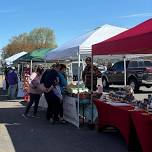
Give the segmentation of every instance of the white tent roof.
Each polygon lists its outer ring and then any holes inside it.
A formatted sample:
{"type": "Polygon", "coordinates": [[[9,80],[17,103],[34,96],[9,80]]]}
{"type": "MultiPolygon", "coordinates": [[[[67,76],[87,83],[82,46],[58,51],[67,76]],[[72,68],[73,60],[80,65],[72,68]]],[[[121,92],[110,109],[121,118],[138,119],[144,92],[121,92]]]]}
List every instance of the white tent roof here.
{"type": "Polygon", "coordinates": [[[46,60],[57,60],[72,59],[76,59],[79,57],[77,56],[80,52],[80,54],[87,56],[85,55],[90,55],[92,50],[92,45],[103,41],[116,35],[128,29],[124,28],[122,28],[106,24],[89,32],[83,35],[82,35],[75,39],[66,43],[55,49],[49,52],[48,53],[46,56],[46,60]]]}
{"type": "Polygon", "coordinates": [[[11,56],[11,57],[5,59],[6,64],[8,64],[8,65],[13,63],[13,61],[17,60],[17,59],[26,54],[27,54],[27,52],[23,52],[25,51],[21,52],[11,56]]]}

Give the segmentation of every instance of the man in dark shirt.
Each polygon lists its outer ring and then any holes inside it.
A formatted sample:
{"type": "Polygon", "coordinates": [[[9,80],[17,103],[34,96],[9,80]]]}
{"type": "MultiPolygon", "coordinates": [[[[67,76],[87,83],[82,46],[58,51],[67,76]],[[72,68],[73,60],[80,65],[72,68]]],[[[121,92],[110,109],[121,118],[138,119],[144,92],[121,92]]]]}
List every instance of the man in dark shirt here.
{"type": "Polygon", "coordinates": [[[15,98],[16,93],[17,89],[18,79],[17,75],[15,71],[15,69],[13,66],[8,73],[7,78],[9,86],[8,92],[8,96],[12,99],[15,98]]]}
{"type": "MultiPolygon", "coordinates": [[[[90,90],[91,90],[91,57],[87,57],[85,61],[86,62],[86,66],[83,72],[82,73],[82,79],[86,87],[90,90]]],[[[98,68],[94,65],[93,66],[93,91],[96,91],[97,87],[96,88],[97,84],[97,78],[101,77],[101,73],[98,68]]]]}
{"type": "MultiPolygon", "coordinates": [[[[45,86],[46,90],[50,90],[49,89],[54,83],[54,81],[59,79],[58,76],[59,76],[58,74],[59,68],[60,70],[60,66],[58,63],[56,66],[51,69],[47,69],[42,76],[41,81],[42,84],[44,84],[44,88],[45,86]]],[[[47,108],[46,119],[49,120],[54,117],[53,116],[54,110],[55,112],[56,113],[58,109],[56,109],[56,104],[55,99],[56,101],[56,96],[54,94],[53,90],[49,91],[44,93],[48,106],[47,108]]],[[[54,118],[57,119],[59,118],[54,118]]]]}
{"type": "Polygon", "coordinates": [[[46,88],[50,88],[53,83],[53,81],[57,78],[58,74],[58,72],[54,69],[47,69],[42,76],[41,80],[41,84],[42,82],[46,88]]]}

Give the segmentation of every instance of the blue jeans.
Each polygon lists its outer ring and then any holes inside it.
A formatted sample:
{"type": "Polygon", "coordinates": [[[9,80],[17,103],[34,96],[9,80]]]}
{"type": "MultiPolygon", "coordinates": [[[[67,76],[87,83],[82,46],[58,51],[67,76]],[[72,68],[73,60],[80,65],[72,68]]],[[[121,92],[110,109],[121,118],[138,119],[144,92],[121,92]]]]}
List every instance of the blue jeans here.
{"type": "Polygon", "coordinates": [[[37,94],[34,94],[30,93],[30,100],[27,106],[25,111],[25,115],[27,115],[30,109],[34,102],[34,110],[33,115],[35,115],[36,116],[38,108],[39,100],[41,95],[37,94]]]}
{"type": "Polygon", "coordinates": [[[13,99],[14,98],[16,97],[17,85],[18,84],[13,84],[15,85],[9,85],[8,92],[8,96],[13,99]]]}

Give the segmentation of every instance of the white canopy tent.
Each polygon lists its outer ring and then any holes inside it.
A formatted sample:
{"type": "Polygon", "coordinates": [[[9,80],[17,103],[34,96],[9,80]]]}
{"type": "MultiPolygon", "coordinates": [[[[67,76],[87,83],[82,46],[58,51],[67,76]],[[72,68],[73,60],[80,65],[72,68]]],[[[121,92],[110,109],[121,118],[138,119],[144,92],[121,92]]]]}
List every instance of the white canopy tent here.
{"type": "MultiPolygon", "coordinates": [[[[100,42],[110,38],[122,32],[127,30],[127,29],[106,24],[89,32],[85,34],[80,36],[77,38],[66,43],[55,49],[50,52],[48,52],[45,59],[48,60],[77,60],[78,62],[78,97],[77,101],[79,105],[80,102],[79,101],[79,93],[80,75],[80,60],[86,57],[87,56],[91,56],[92,50],[92,45],[100,42]]],[[[79,107],[78,105],[77,114],[78,114],[76,120],[79,120],[79,107]]],[[[79,126],[79,121],[75,122],[77,123],[72,123],[75,124],[78,128],[79,126]]]]}
{"type": "Polygon", "coordinates": [[[6,64],[8,65],[13,64],[13,62],[22,56],[26,54],[27,54],[27,52],[23,52],[25,51],[21,52],[11,56],[11,57],[5,59],[6,64]]]}
{"type": "Polygon", "coordinates": [[[98,43],[114,36],[122,32],[128,30],[125,28],[123,28],[106,24],[102,26],[86,33],[66,43],[51,51],[46,55],[46,60],[66,60],[68,59],[73,60],[77,60],[80,53],[82,59],[85,55],[91,55],[92,49],[92,45],[98,43]]]}

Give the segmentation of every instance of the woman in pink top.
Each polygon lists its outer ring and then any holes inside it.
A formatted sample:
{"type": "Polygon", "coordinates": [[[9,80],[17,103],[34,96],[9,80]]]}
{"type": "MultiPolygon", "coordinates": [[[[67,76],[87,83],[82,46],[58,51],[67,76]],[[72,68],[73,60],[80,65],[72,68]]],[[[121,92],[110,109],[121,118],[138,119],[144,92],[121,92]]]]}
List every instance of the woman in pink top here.
{"type": "Polygon", "coordinates": [[[39,100],[42,93],[42,91],[40,85],[40,81],[43,71],[43,70],[42,66],[38,66],[36,70],[36,72],[32,73],[30,77],[29,84],[29,88],[30,100],[23,115],[22,116],[27,118],[28,114],[28,113],[30,109],[34,102],[34,108],[33,117],[36,117],[38,108],[39,100]]]}

